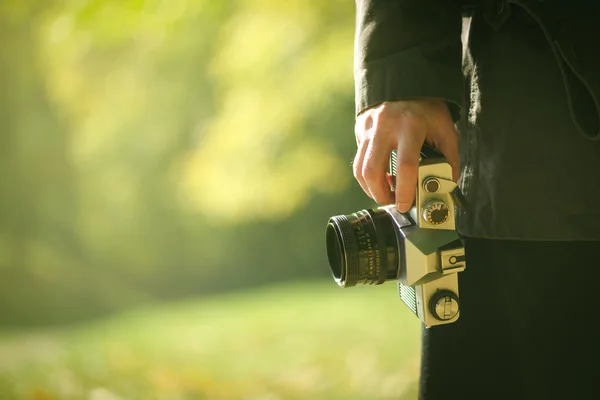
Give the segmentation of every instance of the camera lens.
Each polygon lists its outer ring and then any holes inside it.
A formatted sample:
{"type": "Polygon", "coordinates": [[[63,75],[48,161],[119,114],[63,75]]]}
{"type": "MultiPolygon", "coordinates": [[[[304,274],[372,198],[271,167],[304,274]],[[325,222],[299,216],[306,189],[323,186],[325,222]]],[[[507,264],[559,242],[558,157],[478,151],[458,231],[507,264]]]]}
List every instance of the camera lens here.
{"type": "Polygon", "coordinates": [[[391,217],[385,210],[379,208],[373,210],[369,209],[360,211],[347,215],[334,216],[329,219],[326,230],[326,244],[328,259],[331,271],[338,285],[345,287],[354,286],[358,284],[381,284],[388,280],[397,280],[399,265],[399,252],[394,223],[391,217]]]}

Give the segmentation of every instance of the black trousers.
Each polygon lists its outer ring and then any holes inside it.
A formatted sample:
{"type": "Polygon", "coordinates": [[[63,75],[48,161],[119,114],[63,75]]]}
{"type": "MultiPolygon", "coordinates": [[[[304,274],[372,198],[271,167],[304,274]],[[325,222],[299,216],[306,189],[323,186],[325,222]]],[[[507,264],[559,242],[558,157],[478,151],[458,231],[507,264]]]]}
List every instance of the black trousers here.
{"type": "Polygon", "coordinates": [[[531,242],[466,238],[465,243],[467,258],[467,269],[459,274],[461,313],[459,320],[452,324],[423,329],[420,391],[419,400],[475,399],[481,400],[498,399],[572,399],[600,397],[600,333],[597,329],[600,316],[600,242],[531,242]]]}

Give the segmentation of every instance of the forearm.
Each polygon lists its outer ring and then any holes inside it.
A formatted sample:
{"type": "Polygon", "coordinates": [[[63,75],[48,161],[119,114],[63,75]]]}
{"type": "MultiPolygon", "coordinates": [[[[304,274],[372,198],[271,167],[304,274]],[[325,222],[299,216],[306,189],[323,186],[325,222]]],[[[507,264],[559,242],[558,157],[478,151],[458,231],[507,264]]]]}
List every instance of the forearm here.
{"type": "Polygon", "coordinates": [[[458,108],[462,100],[461,46],[461,7],[459,2],[454,0],[356,0],[356,27],[354,68],[356,96],[356,113],[383,102],[403,99],[432,97],[444,99],[458,108]]]}

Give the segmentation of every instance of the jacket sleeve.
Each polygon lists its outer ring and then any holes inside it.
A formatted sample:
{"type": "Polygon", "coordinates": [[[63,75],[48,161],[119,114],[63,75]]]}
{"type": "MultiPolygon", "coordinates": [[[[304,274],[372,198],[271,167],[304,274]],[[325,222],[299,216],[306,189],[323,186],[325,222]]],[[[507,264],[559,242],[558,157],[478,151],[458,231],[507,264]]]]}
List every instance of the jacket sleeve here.
{"type": "Polygon", "coordinates": [[[403,99],[432,97],[446,99],[455,120],[462,102],[463,78],[461,69],[462,57],[461,31],[462,27],[461,6],[458,0],[356,0],[356,24],[354,70],[356,110],[357,114],[368,108],[383,102],[403,99]]]}

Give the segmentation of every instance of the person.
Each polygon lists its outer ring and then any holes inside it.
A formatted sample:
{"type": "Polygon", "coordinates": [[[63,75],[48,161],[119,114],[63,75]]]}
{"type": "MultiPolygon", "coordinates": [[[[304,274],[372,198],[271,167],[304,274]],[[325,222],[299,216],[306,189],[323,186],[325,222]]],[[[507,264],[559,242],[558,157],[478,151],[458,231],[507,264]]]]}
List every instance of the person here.
{"type": "Polygon", "coordinates": [[[356,110],[355,133],[358,148],[353,164],[354,176],[366,194],[381,205],[393,204],[404,213],[414,204],[420,149],[426,142],[441,152],[450,165],[469,206],[456,211],[457,230],[465,242],[467,269],[459,275],[461,316],[455,323],[422,329],[419,399],[552,399],[579,398],[596,391],[600,342],[594,328],[600,273],[600,67],[598,10],[595,1],[521,0],[472,1],[438,0],[356,0],[355,69],[356,110]],[[396,189],[392,192],[386,178],[390,151],[398,151],[396,189]]]}

